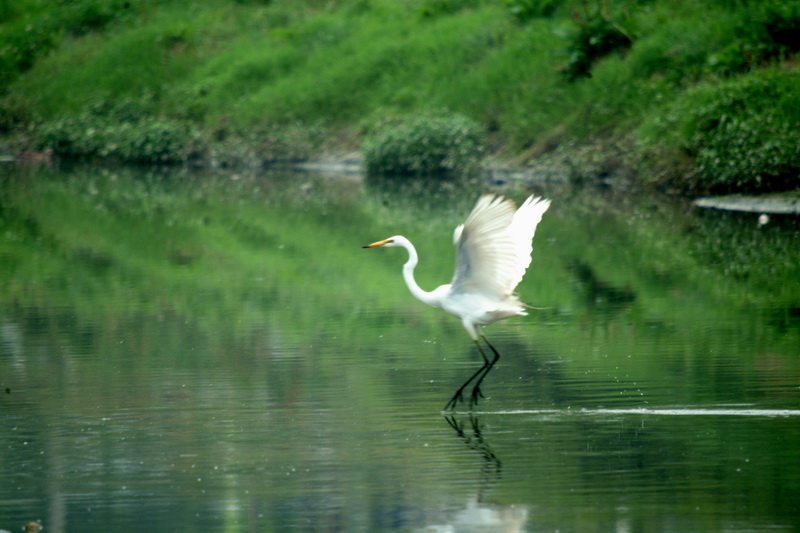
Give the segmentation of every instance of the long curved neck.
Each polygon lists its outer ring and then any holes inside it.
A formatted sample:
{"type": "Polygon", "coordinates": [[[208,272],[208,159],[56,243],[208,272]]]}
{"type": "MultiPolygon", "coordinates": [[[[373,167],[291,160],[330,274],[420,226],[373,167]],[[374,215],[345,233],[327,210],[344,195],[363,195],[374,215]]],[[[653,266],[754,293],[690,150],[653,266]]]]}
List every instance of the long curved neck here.
{"type": "Polygon", "coordinates": [[[408,261],[403,265],[403,276],[408,287],[413,296],[424,303],[435,307],[439,307],[438,301],[431,292],[425,291],[418,285],[414,277],[414,270],[418,263],[418,255],[413,245],[408,241],[401,244],[407,251],[409,255],[408,261]]]}

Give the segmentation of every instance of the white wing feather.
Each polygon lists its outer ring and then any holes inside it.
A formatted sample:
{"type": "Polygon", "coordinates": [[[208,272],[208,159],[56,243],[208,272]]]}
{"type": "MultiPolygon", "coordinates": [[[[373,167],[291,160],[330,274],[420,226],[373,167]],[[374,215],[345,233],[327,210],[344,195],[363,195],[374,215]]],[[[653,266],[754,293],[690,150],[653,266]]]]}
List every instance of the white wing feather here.
{"type": "Polygon", "coordinates": [[[463,225],[457,227],[454,233],[454,243],[457,248],[457,264],[451,291],[463,293],[478,293],[501,301],[511,296],[514,289],[521,280],[531,261],[532,241],[536,227],[551,201],[529,197],[517,211],[513,202],[500,196],[484,195],[478,201],[463,225]]]}
{"type": "Polygon", "coordinates": [[[550,206],[550,200],[545,200],[539,197],[529,196],[515,213],[509,228],[517,251],[517,267],[515,276],[511,280],[510,290],[512,291],[519,284],[532,260],[532,242],[536,229],[544,214],[550,206]]]}

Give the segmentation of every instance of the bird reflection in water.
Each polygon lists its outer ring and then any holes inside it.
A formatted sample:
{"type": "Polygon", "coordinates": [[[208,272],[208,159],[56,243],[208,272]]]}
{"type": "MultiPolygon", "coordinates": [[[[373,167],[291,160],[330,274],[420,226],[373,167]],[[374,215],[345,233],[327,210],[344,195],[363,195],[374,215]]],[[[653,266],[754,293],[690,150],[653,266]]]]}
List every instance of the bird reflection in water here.
{"type": "Polygon", "coordinates": [[[514,533],[524,531],[528,518],[528,509],[522,505],[505,505],[486,501],[486,494],[501,478],[502,463],[485,439],[478,416],[471,412],[466,421],[453,414],[446,415],[445,420],[469,449],[481,456],[482,462],[476,491],[467,501],[465,506],[451,515],[447,523],[427,526],[419,531],[426,533],[469,533],[473,532],[514,533]]]}

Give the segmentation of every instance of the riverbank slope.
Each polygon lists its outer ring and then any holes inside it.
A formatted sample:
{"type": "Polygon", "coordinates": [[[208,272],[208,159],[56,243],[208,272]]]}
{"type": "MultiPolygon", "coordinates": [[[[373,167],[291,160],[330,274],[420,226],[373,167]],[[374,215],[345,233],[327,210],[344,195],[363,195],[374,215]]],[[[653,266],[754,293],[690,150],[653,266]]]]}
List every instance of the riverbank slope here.
{"type": "Polygon", "coordinates": [[[568,159],[581,179],[622,173],[641,184],[688,192],[757,192],[797,188],[800,165],[800,76],[795,59],[800,48],[800,2],[572,0],[558,3],[545,0],[447,0],[233,1],[229,0],[145,2],[85,0],[53,4],[26,0],[0,7],[0,126],[7,149],[85,159],[105,159],[148,164],[191,164],[230,166],[312,158],[323,152],[354,150],[383,127],[430,115],[455,125],[469,121],[484,133],[484,154],[523,166],[543,166],[549,158],[568,159]]]}

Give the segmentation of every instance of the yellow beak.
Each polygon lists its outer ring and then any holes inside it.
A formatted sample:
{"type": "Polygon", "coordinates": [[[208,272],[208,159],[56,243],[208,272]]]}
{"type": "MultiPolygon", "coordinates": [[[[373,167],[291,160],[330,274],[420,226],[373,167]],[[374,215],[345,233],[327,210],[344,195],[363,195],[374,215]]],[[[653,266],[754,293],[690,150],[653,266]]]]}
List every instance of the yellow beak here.
{"type": "Polygon", "coordinates": [[[384,240],[378,241],[362,247],[363,248],[370,248],[382,246],[391,242],[393,241],[390,239],[386,239],[384,240]]]}

